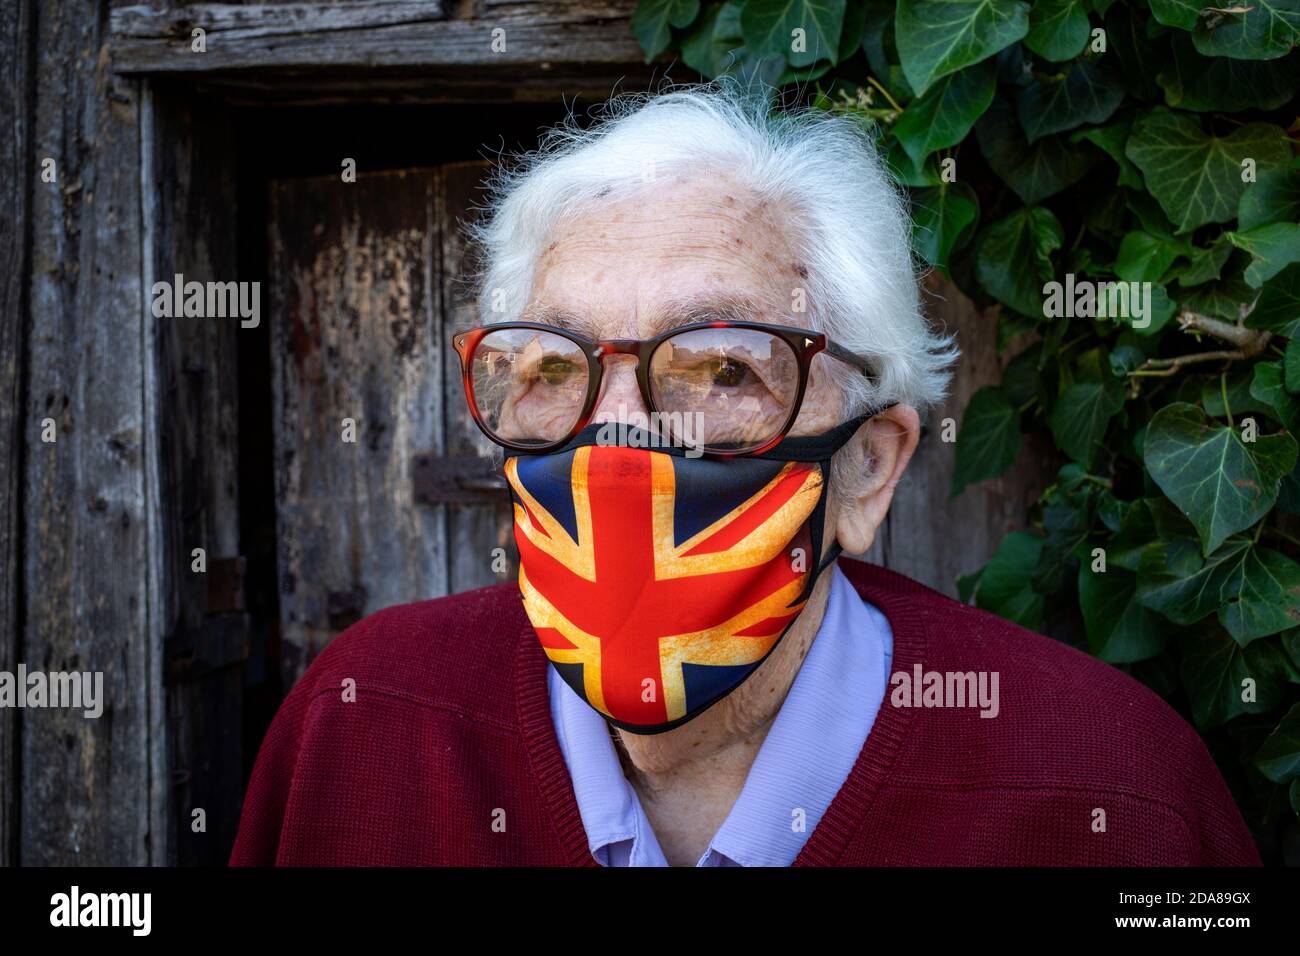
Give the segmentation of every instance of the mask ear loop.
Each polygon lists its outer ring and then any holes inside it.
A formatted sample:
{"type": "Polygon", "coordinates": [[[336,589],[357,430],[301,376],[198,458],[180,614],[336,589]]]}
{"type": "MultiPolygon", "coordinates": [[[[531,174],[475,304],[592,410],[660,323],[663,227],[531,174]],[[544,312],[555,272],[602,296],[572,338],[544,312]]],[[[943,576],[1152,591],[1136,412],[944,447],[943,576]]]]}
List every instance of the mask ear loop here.
{"type": "Polygon", "coordinates": [[[844,551],[837,539],[832,542],[827,554],[818,567],[817,572],[818,576],[839,558],[844,551]]]}

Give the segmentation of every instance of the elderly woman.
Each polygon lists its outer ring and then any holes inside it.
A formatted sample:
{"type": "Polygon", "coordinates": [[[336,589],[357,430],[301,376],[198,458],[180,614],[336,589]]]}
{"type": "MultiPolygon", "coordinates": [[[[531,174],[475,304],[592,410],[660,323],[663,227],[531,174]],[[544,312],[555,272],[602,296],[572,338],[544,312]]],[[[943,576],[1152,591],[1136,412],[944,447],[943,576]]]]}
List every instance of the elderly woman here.
{"type": "Polygon", "coordinates": [[[521,573],[514,583],[379,612],[348,629],[317,660],[283,703],[256,760],[232,864],[465,864],[765,866],[847,864],[1258,864],[1256,849],[1199,737],[1155,695],[1109,666],[877,567],[836,557],[868,550],[919,440],[919,415],[941,398],[956,350],[921,317],[905,210],[863,132],[849,119],[811,113],[772,117],[723,90],[695,88],[617,101],[593,130],[559,129],[516,170],[501,177],[479,238],[486,260],[479,300],[486,324],[455,336],[473,419],[501,456],[513,499],[521,573]]]}

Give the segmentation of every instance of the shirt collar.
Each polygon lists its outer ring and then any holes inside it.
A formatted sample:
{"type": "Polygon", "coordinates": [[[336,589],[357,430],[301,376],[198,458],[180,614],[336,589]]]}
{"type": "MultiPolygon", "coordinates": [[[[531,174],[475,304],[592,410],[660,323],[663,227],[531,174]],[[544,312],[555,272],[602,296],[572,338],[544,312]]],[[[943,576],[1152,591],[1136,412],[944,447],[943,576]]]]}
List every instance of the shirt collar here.
{"type": "MultiPolygon", "coordinates": [[[[822,623],[786,698],[762,744],[735,804],[697,865],[786,866],[793,862],[857,760],[885,694],[893,642],[888,621],[878,609],[862,600],[836,564],[830,566],[831,588],[822,623]]],[[[568,767],[592,856],[605,865],[668,865],[633,788],[626,779],[605,720],[578,697],[551,666],[547,671],[552,717],[560,748],[568,767]]]]}

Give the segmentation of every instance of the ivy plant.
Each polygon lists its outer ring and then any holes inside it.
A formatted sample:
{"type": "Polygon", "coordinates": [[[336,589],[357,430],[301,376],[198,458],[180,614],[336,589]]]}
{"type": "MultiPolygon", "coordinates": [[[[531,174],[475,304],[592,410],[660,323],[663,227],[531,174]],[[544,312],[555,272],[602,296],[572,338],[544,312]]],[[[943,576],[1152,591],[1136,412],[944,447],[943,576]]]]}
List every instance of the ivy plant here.
{"type": "Polygon", "coordinates": [[[1283,832],[1300,816],[1300,483],[1296,434],[1300,424],[1300,136],[1296,94],[1300,79],[1300,0],[1260,0],[1218,7],[1171,0],[640,0],[632,24],[648,60],[668,51],[708,79],[728,75],[759,90],[792,86],[811,106],[848,115],[871,129],[888,164],[911,198],[915,253],[982,305],[1000,303],[998,341],[1005,346],[1003,380],[972,395],[958,431],[952,494],[1008,471],[1031,433],[1056,447],[1061,468],[1018,532],[1008,534],[987,565],[957,582],[963,598],[1026,626],[1072,642],[1144,681],[1186,714],[1206,738],[1269,859],[1282,859],[1283,832]]]}

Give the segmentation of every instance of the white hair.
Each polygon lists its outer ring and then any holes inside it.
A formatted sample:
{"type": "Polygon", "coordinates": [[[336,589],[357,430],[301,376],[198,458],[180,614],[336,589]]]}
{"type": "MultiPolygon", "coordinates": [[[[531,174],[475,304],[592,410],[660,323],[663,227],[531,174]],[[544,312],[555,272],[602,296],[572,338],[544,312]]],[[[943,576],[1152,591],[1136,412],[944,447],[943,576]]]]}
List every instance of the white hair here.
{"type": "Polygon", "coordinates": [[[911,251],[910,222],[904,201],[881,164],[871,135],[853,118],[818,110],[773,113],[761,99],[746,97],[731,87],[710,84],[672,87],[658,94],[624,94],[607,101],[591,128],[582,129],[570,119],[545,134],[538,149],[491,179],[486,215],[469,228],[484,260],[477,281],[480,307],[496,321],[517,320],[528,302],[535,265],[557,223],[591,211],[602,200],[618,200],[646,189],[645,170],[716,178],[719,174],[775,207],[789,227],[787,238],[807,271],[807,325],[870,362],[878,378],[875,386],[849,366],[826,357],[816,359],[842,384],[846,418],[873,404],[897,401],[924,411],[942,400],[957,352],[952,336],[931,331],[920,310],[917,267],[911,251]]]}

